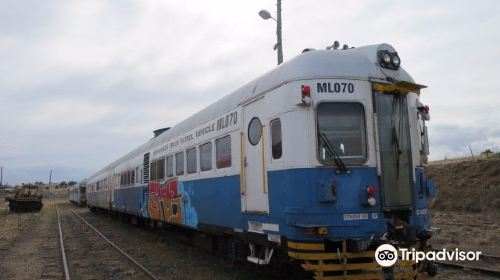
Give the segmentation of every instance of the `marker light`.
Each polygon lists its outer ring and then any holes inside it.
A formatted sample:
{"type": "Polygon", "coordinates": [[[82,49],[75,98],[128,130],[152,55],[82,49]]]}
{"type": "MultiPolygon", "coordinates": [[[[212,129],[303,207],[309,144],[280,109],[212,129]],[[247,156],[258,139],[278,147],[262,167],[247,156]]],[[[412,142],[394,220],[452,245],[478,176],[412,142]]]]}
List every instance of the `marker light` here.
{"type": "Polygon", "coordinates": [[[371,185],[367,187],[367,192],[370,197],[373,197],[375,194],[376,190],[374,186],[372,185],[371,185]]]}
{"type": "Polygon", "coordinates": [[[311,92],[310,86],[304,85],[302,87],[302,93],[303,95],[307,95],[310,96],[310,92],[311,92]]]}
{"type": "Polygon", "coordinates": [[[311,91],[311,90],[310,86],[306,85],[302,85],[302,103],[305,105],[310,105],[311,101],[311,95],[310,97],[311,91]]]}
{"type": "Polygon", "coordinates": [[[369,185],[366,190],[369,197],[367,201],[367,204],[372,207],[376,205],[376,199],[374,197],[376,190],[374,186],[373,185],[369,185]]]}
{"type": "Polygon", "coordinates": [[[428,105],[425,105],[424,108],[425,113],[429,113],[430,108],[429,107],[428,105]]]}
{"type": "Polygon", "coordinates": [[[370,197],[369,199],[368,197],[367,203],[368,201],[368,205],[372,207],[376,205],[376,201],[374,197],[370,197]]]}

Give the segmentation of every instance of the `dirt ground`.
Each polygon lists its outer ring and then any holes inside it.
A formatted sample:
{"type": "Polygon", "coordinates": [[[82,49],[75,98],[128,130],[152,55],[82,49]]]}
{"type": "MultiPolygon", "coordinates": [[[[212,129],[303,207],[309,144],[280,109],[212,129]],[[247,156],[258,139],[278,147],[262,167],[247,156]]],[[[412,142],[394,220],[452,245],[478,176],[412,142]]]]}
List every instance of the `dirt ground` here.
{"type": "MultiPolygon", "coordinates": [[[[72,279],[147,279],[139,270],[107,244],[73,214],[69,210],[74,210],[96,227],[107,237],[150,270],[162,279],[277,279],[274,271],[260,271],[243,265],[227,266],[218,256],[200,247],[192,246],[180,230],[147,229],[134,226],[109,217],[108,215],[92,213],[85,208],[79,208],[60,199],[57,203],[60,215],[69,270],[72,279]]],[[[0,279],[63,279],[62,263],[57,226],[57,217],[53,203],[45,200],[43,209],[38,213],[23,213],[18,227],[18,215],[11,215],[0,224],[0,279]]]]}
{"type": "Polygon", "coordinates": [[[486,254],[500,256],[500,216],[474,213],[449,212],[435,211],[432,214],[432,223],[434,227],[440,228],[440,232],[435,235],[432,240],[435,247],[451,249],[458,248],[462,250],[469,250],[480,251],[486,254]]]}
{"type": "Polygon", "coordinates": [[[57,221],[55,211],[51,205],[47,205],[38,213],[28,213],[8,216],[7,220],[3,221],[0,230],[0,266],[1,275],[2,279],[61,279],[63,275],[61,264],[59,241],[57,233],[57,221]]]}

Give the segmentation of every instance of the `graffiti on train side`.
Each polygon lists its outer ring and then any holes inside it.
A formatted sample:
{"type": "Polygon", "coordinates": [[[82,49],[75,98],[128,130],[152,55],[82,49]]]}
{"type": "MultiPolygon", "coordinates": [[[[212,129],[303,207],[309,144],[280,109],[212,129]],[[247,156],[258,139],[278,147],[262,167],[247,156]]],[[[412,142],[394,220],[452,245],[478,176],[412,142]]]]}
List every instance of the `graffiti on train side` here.
{"type": "Polygon", "coordinates": [[[148,186],[143,189],[143,200],[141,204],[141,210],[143,216],[154,220],[163,221],[170,223],[181,224],[195,228],[198,226],[198,216],[196,210],[191,202],[194,195],[194,185],[191,183],[185,183],[174,179],[161,184],[157,181],[150,182],[148,186]]]}
{"type": "Polygon", "coordinates": [[[164,221],[172,223],[182,224],[183,219],[182,206],[182,197],[178,191],[178,180],[172,180],[161,186],[159,182],[155,181],[149,183],[149,191],[148,212],[151,219],[164,221]]]}

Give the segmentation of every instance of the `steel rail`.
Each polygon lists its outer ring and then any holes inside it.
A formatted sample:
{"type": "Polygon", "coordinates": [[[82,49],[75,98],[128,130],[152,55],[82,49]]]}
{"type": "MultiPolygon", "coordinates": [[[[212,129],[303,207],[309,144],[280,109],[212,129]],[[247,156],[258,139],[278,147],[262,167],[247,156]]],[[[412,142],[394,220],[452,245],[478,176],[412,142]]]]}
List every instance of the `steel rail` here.
{"type": "Polygon", "coordinates": [[[115,244],[111,241],[98,230],[82,217],[73,210],[70,211],[86,224],[103,239],[121,254],[134,264],[152,279],[156,280],[160,279],[157,277],[151,272],[136,260],[115,244]]]}
{"type": "Polygon", "coordinates": [[[58,225],[60,244],[62,257],[64,269],[65,278],[66,280],[70,280],[70,276],[68,267],[67,262],[64,245],[63,238],[62,229],[60,219],[60,217],[57,206],[55,207],[58,221],[58,225]]]}
{"type": "MultiPolygon", "coordinates": [[[[482,260],[496,260],[500,261],[500,256],[485,254],[481,253],[480,255],[479,253],[479,259],[482,260]]],[[[440,248],[442,249],[433,249],[433,251],[440,251],[444,249],[445,248],[440,248]]]]}
{"type": "Polygon", "coordinates": [[[500,256],[499,256],[484,254],[481,253],[479,256],[480,259],[487,260],[496,260],[500,261],[500,256]]]}
{"type": "Polygon", "coordinates": [[[7,217],[11,215],[12,214],[7,214],[1,217],[0,218],[0,222],[1,222],[7,218],[7,217]]]}
{"type": "Polygon", "coordinates": [[[457,269],[467,270],[474,271],[492,276],[496,276],[496,277],[500,276],[500,270],[497,270],[479,267],[464,265],[455,263],[451,263],[438,261],[433,261],[437,264],[441,266],[446,267],[457,269]]]}

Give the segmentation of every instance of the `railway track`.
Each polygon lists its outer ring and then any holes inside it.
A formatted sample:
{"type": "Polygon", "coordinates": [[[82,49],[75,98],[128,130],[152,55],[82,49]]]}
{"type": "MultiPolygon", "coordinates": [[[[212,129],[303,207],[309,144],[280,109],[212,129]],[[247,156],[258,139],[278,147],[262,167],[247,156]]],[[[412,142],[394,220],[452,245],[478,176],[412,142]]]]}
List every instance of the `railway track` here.
{"type": "Polygon", "coordinates": [[[64,268],[65,279],[70,280],[71,278],[86,279],[122,279],[126,278],[133,279],[160,279],[151,272],[139,262],[110,240],[95,227],[73,210],[67,210],[59,212],[58,207],[56,207],[59,231],[59,236],[62,260],[64,268]],[[129,261],[124,262],[122,258],[126,258],[129,261]]]}
{"type": "Polygon", "coordinates": [[[492,276],[496,278],[500,278],[500,270],[498,269],[487,267],[487,265],[493,262],[500,266],[500,256],[489,255],[485,254],[480,254],[480,265],[463,264],[451,262],[436,261],[434,262],[440,266],[454,269],[458,269],[462,270],[466,272],[477,272],[481,274],[492,276]],[[485,265],[486,262],[486,267],[485,265]]]}
{"type": "Polygon", "coordinates": [[[6,214],[0,217],[0,222],[2,222],[8,218],[11,214],[9,213],[10,214],[6,214]]]}

